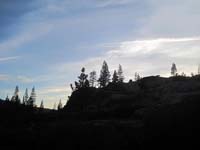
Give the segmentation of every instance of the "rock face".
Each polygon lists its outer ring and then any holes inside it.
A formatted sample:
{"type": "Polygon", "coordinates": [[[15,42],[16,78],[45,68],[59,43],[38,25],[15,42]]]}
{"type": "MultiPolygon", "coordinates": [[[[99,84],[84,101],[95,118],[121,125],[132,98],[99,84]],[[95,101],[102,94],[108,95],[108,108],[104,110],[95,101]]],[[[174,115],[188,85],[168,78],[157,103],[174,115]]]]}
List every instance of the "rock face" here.
{"type": "Polygon", "coordinates": [[[190,77],[184,77],[180,76],[167,78],[163,78],[158,76],[150,76],[152,77],[147,77],[140,80],[136,82],[125,83],[121,83],[115,84],[111,83],[106,87],[101,89],[93,88],[83,88],[73,92],[69,100],[64,109],[69,111],[78,112],[99,112],[103,111],[110,112],[134,110],[134,113],[139,114],[144,114],[148,110],[156,109],[165,105],[171,105],[183,102],[186,99],[192,96],[200,96],[200,76],[190,77]]]}

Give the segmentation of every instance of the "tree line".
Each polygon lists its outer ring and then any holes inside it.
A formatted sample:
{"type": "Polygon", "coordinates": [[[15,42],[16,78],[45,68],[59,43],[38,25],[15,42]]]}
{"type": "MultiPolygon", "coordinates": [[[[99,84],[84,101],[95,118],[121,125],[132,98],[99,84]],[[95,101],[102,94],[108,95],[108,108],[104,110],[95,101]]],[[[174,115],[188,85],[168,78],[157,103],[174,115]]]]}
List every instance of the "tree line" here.
{"type": "MultiPolygon", "coordinates": [[[[181,74],[178,74],[178,71],[177,67],[175,63],[172,63],[171,70],[171,75],[174,76],[182,76],[186,77],[186,75],[183,71],[181,74]]],[[[200,63],[198,66],[198,70],[196,75],[200,75],[200,63]]],[[[191,74],[192,77],[195,76],[195,75],[192,71],[191,74]]]]}
{"type": "MultiPolygon", "coordinates": [[[[72,85],[74,84],[69,84],[73,92],[74,91],[81,88],[88,87],[97,87],[102,88],[106,87],[110,82],[117,84],[115,83],[123,83],[125,79],[123,72],[122,66],[119,63],[118,69],[113,71],[112,79],[111,77],[111,73],[110,73],[108,65],[106,61],[103,61],[102,67],[100,71],[100,75],[98,79],[96,71],[93,71],[89,73],[89,77],[85,72],[85,70],[84,66],[81,70],[81,74],[78,77],[78,81],[75,81],[74,83],[75,86],[72,85]]],[[[138,80],[142,78],[140,76],[137,72],[135,75],[135,80],[138,80]]]]}
{"type": "Polygon", "coordinates": [[[29,97],[28,93],[28,89],[26,87],[25,93],[23,97],[22,102],[19,96],[19,88],[20,87],[16,86],[13,96],[12,96],[10,100],[8,96],[6,97],[6,101],[10,101],[17,104],[22,104],[28,106],[34,107],[36,106],[35,102],[36,104],[36,96],[35,87],[33,87],[31,93],[29,97]]]}
{"type": "MultiPolygon", "coordinates": [[[[81,70],[81,74],[78,77],[78,81],[74,81],[74,87],[73,84],[70,84],[72,91],[75,91],[81,88],[88,87],[94,87],[103,88],[107,86],[110,82],[115,84],[118,83],[123,83],[125,78],[123,74],[123,70],[121,65],[119,64],[118,70],[114,70],[112,77],[111,79],[111,73],[110,73],[108,65],[106,61],[103,61],[102,67],[100,71],[100,75],[98,79],[96,71],[93,71],[89,73],[89,77],[85,72],[85,70],[84,66],[81,70]]],[[[185,76],[187,75],[183,72],[179,75],[178,72],[177,68],[175,63],[172,63],[171,70],[171,75],[174,76],[185,76]]],[[[142,78],[139,73],[136,72],[135,75],[135,81],[137,81],[141,79],[142,78]]],[[[200,75],[200,64],[198,67],[198,73],[196,74],[200,75]]],[[[191,76],[194,76],[194,73],[191,73],[191,76]]],[[[132,82],[131,78],[128,82],[132,82]]]]}

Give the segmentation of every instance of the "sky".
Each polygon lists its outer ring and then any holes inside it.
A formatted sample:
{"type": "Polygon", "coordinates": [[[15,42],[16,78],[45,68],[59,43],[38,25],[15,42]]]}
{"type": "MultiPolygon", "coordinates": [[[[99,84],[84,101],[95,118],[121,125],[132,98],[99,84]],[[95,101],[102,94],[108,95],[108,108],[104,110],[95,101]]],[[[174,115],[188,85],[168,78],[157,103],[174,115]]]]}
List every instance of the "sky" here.
{"type": "Polygon", "coordinates": [[[41,100],[44,100],[44,107],[53,108],[54,103],[58,103],[61,98],[64,105],[72,91],[69,85],[75,81],[80,73],[81,68],[85,67],[88,74],[95,69],[99,75],[103,60],[107,61],[111,74],[121,63],[126,80],[133,79],[136,71],[143,77],[153,75],[170,76],[170,69],[173,62],[176,63],[179,74],[184,72],[188,75],[197,73],[200,62],[200,0],[96,0],[13,0],[0,0],[0,98],[11,97],[14,92],[15,86],[19,85],[20,95],[22,97],[27,87],[31,93],[31,88],[35,86],[37,97],[37,105],[40,105],[41,100]]]}

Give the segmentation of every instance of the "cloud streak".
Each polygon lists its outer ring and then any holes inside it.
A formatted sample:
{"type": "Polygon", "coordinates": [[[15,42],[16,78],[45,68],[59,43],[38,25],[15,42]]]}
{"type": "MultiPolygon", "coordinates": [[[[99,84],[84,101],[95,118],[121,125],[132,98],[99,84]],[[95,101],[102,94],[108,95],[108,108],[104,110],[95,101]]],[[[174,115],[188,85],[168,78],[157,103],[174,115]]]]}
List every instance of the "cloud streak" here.
{"type": "Polygon", "coordinates": [[[10,76],[5,74],[0,74],[0,81],[6,81],[10,79],[10,76]]]}
{"type": "Polygon", "coordinates": [[[20,58],[20,56],[12,56],[10,57],[2,57],[0,58],[0,62],[4,62],[14,60],[16,60],[20,58]]]}
{"type": "Polygon", "coordinates": [[[189,75],[192,72],[196,72],[197,70],[196,66],[199,64],[200,57],[199,52],[200,54],[200,37],[188,37],[184,38],[170,38],[150,39],[146,40],[126,41],[122,42],[118,44],[114,44],[115,49],[110,49],[104,54],[100,56],[91,58],[81,61],[68,63],[57,66],[60,72],[65,72],[66,69],[69,72],[77,72],[77,76],[81,67],[86,67],[87,72],[94,70],[100,70],[101,64],[105,59],[109,64],[110,70],[112,71],[117,68],[119,63],[124,67],[124,72],[127,79],[133,78],[135,72],[139,72],[144,76],[151,75],[155,75],[159,74],[165,76],[169,76],[170,72],[171,62],[177,62],[178,66],[180,72],[185,72],[189,75]]]}

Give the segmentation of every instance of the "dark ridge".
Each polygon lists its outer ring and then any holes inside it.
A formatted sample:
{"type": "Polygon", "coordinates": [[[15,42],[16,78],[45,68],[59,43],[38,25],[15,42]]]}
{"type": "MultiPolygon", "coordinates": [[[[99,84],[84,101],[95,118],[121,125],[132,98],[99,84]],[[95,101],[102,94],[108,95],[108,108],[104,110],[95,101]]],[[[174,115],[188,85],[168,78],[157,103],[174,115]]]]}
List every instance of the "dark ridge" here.
{"type": "Polygon", "coordinates": [[[61,110],[57,111],[28,107],[24,105],[2,100],[0,100],[0,148],[25,148],[38,150],[45,148],[61,149],[64,148],[73,150],[90,149],[96,150],[113,149],[117,150],[138,149],[169,149],[174,148],[179,149],[184,148],[193,149],[193,147],[198,146],[198,137],[200,133],[200,76],[188,77],[177,76],[177,77],[164,78],[157,76],[152,76],[140,79],[136,82],[122,83],[109,83],[106,87],[100,88],[88,87],[84,87],[74,90],[65,107],[61,110]]]}

